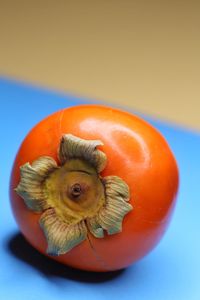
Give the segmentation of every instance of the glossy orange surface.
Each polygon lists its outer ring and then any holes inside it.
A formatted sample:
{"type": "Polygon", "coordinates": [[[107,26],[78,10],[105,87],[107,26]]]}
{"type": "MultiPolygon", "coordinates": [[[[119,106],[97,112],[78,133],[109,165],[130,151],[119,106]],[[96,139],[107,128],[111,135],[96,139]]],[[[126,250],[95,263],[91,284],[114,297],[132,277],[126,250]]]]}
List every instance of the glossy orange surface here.
{"type": "Polygon", "coordinates": [[[94,105],[85,105],[77,106],[59,111],[48,117],[35,126],[26,137],[19,150],[15,160],[11,177],[11,184],[10,189],[12,208],[18,224],[24,236],[36,249],[45,254],[47,243],[38,222],[40,215],[28,210],[23,201],[14,191],[20,180],[19,167],[27,162],[31,162],[40,156],[47,155],[57,160],[57,152],[60,139],[63,133],[69,133],[85,139],[99,139],[105,144],[99,148],[107,154],[108,163],[101,176],[114,175],[120,176],[129,186],[131,194],[130,202],[134,209],[124,217],[122,233],[110,236],[106,235],[103,239],[98,239],[90,235],[90,242],[86,240],[66,254],[53,258],[65,264],[81,269],[97,271],[104,271],[120,269],[126,267],[141,258],[154,248],[163,235],[169,223],[174,206],[178,187],[178,171],[175,159],[167,143],[160,133],[145,121],[131,114],[107,107],[94,105]]]}

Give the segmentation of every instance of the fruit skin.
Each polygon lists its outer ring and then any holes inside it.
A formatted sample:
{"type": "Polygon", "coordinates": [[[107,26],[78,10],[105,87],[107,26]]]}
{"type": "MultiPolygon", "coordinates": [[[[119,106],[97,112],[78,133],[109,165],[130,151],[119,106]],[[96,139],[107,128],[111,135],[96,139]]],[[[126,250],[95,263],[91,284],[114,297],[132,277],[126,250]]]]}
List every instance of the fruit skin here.
{"type": "Polygon", "coordinates": [[[39,223],[40,214],[36,214],[27,209],[22,198],[18,196],[14,190],[20,181],[20,166],[41,156],[51,156],[59,163],[57,157],[58,146],[63,133],[70,133],[84,139],[99,139],[105,144],[98,148],[107,154],[108,163],[101,176],[115,175],[120,177],[129,185],[131,196],[130,203],[133,207],[132,211],[124,217],[122,232],[111,236],[106,235],[103,239],[98,239],[90,235],[89,239],[77,246],[68,253],[52,258],[64,264],[80,269],[92,271],[108,271],[117,270],[128,266],[144,256],[156,246],[167,229],[175,205],[178,186],[178,168],[174,157],[167,143],[160,133],[145,121],[131,114],[105,106],[93,105],[82,105],[65,109],[57,112],[44,119],[31,130],[24,140],[17,154],[12,170],[10,186],[10,196],[13,213],[23,235],[37,250],[46,255],[47,244],[39,223]]]}

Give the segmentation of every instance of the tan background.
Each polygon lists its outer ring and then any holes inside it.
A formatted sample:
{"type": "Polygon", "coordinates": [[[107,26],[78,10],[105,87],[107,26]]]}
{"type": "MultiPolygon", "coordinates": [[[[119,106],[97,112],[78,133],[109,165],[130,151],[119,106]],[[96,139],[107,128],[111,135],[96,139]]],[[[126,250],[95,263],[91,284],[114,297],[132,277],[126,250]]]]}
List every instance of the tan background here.
{"type": "Polygon", "coordinates": [[[126,105],[141,111],[194,128],[200,129],[200,1],[141,1],[114,0],[90,1],[85,0],[75,1],[53,1],[49,0],[41,1],[8,1],[0,1],[0,73],[7,76],[11,76],[49,87],[81,95],[93,97],[122,105],[126,105]]]}

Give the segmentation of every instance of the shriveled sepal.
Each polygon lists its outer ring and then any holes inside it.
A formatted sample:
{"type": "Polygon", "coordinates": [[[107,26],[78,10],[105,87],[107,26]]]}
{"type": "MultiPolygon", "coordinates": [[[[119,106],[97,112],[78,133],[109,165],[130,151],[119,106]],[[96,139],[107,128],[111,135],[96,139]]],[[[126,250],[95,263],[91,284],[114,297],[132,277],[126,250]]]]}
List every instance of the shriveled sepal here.
{"type": "Polygon", "coordinates": [[[24,200],[28,208],[36,212],[41,212],[49,207],[46,196],[43,189],[43,183],[46,178],[51,172],[57,168],[56,162],[50,157],[45,156],[39,158],[32,163],[32,166],[29,162],[20,167],[20,171],[21,179],[19,184],[15,190],[24,200]]]}
{"type": "Polygon", "coordinates": [[[48,243],[47,254],[55,256],[69,252],[73,248],[87,238],[87,229],[84,221],[75,224],[69,225],[62,221],[57,215],[54,209],[50,208],[43,213],[40,219],[40,225],[44,233],[48,243]]]}
{"type": "Polygon", "coordinates": [[[124,216],[130,211],[132,210],[132,205],[126,202],[129,200],[129,190],[127,184],[120,178],[116,176],[108,176],[103,179],[104,184],[105,188],[106,203],[99,211],[97,215],[93,218],[88,220],[90,232],[96,237],[102,237],[102,233],[101,228],[107,231],[108,234],[111,235],[122,231],[122,224],[124,216]]]}
{"type": "Polygon", "coordinates": [[[106,163],[106,155],[101,151],[97,149],[97,146],[100,146],[104,144],[101,141],[97,140],[85,140],[78,137],[74,136],[71,134],[64,134],[61,140],[59,151],[59,158],[62,164],[63,164],[68,160],[72,158],[80,158],[85,160],[91,164],[96,169],[98,173],[102,171],[105,167],[106,163]]]}
{"type": "Polygon", "coordinates": [[[109,197],[115,198],[115,195],[117,198],[121,198],[120,197],[125,201],[129,201],[130,197],[129,187],[128,186],[125,181],[123,181],[120,177],[116,176],[108,176],[103,178],[103,182],[105,187],[106,195],[109,197]]]}

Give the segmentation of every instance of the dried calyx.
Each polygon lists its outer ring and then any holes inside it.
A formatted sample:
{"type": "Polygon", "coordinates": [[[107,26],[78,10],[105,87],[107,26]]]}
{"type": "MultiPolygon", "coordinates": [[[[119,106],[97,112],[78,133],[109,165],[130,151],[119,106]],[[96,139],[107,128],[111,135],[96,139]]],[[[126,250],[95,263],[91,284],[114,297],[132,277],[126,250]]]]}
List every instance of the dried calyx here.
{"type": "Polygon", "coordinates": [[[89,231],[95,238],[103,238],[106,230],[109,235],[122,232],[122,222],[124,217],[133,207],[128,203],[129,197],[129,189],[127,184],[120,178],[116,176],[108,176],[103,178],[99,175],[106,165],[106,155],[97,148],[103,142],[96,140],[85,140],[74,136],[70,134],[67,134],[62,137],[59,147],[58,157],[60,162],[59,166],[53,158],[46,156],[39,157],[32,164],[27,163],[20,167],[20,172],[21,176],[19,184],[15,191],[23,198],[25,203],[28,208],[37,213],[41,213],[40,221],[40,225],[45,235],[48,244],[47,253],[50,255],[57,255],[64,254],[86,239],[89,231]]]}

